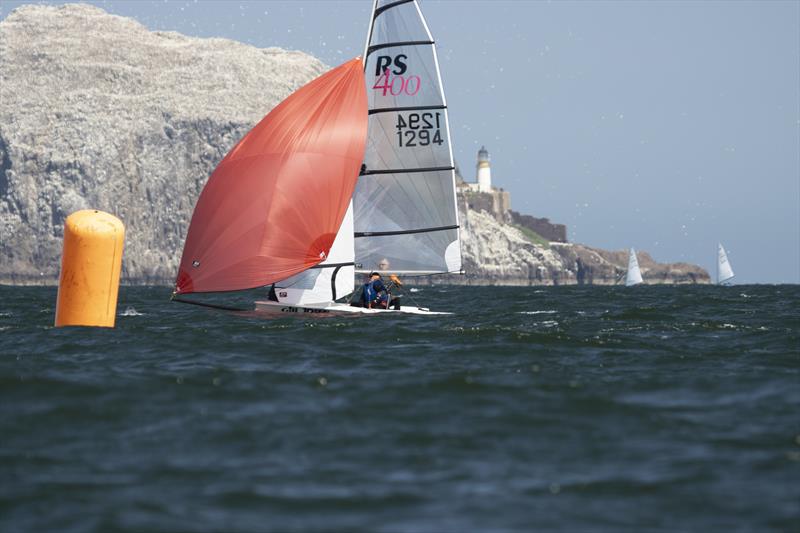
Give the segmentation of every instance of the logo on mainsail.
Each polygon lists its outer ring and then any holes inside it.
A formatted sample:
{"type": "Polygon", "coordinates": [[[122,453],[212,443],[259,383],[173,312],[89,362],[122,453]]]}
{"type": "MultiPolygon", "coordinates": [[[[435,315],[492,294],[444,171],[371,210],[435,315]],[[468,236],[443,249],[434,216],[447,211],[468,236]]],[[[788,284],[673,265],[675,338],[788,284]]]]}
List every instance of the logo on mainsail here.
{"type": "Polygon", "coordinates": [[[407,69],[407,65],[403,60],[407,59],[407,55],[403,54],[400,54],[394,57],[385,55],[379,56],[378,55],[375,72],[375,76],[383,75],[393,63],[396,68],[392,70],[392,73],[396,75],[401,75],[405,73],[407,69]]]}

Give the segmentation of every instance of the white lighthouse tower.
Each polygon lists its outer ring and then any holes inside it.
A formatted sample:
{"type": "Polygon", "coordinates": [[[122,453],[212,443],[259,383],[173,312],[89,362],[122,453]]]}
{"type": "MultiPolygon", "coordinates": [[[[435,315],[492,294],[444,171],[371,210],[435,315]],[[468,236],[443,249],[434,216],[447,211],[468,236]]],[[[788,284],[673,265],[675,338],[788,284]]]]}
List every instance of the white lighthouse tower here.
{"type": "Polygon", "coordinates": [[[478,191],[482,193],[488,193],[492,191],[491,180],[491,174],[489,153],[483,145],[478,153],[477,166],[477,175],[478,191]]]}

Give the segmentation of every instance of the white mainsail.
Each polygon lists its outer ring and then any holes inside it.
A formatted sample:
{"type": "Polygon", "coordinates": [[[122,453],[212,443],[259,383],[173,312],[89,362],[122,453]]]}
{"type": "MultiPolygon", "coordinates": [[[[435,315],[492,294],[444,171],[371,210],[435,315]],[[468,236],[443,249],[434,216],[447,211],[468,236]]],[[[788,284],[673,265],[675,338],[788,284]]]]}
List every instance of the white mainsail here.
{"type": "Polygon", "coordinates": [[[631,286],[639,284],[643,282],[643,280],[635,251],[632,247],[629,253],[629,259],[625,285],[627,286],[631,286]]]}
{"type": "Polygon", "coordinates": [[[717,277],[717,283],[721,284],[733,278],[735,274],[732,269],[725,250],[722,245],[718,243],[717,277]]]}
{"type": "Polygon", "coordinates": [[[363,169],[354,193],[355,261],[361,271],[375,270],[378,264],[388,262],[388,269],[399,274],[417,275],[461,271],[461,256],[453,158],[450,141],[447,107],[443,92],[435,44],[416,0],[375,0],[364,57],[369,113],[369,132],[363,169]]]}

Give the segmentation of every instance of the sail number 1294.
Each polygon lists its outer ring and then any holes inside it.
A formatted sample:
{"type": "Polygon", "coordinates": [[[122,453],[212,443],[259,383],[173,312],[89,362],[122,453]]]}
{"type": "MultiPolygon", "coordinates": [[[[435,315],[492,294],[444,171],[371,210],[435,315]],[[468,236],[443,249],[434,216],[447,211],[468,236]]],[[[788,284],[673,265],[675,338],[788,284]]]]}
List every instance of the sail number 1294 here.
{"type": "Polygon", "coordinates": [[[441,113],[437,112],[433,113],[429,112],[423,113],[409,113],[405,119],[401,113],[397,115],[397,131],[399,146],[403,147],[426,146],[433,144],[441,145],[443,141],[441,134],[441,113]]]}

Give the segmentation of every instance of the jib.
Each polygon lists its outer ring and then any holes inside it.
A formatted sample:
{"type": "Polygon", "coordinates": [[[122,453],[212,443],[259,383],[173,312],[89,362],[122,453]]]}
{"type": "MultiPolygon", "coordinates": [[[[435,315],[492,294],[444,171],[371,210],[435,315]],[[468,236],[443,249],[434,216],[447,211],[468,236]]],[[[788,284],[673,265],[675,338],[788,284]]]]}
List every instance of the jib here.
{"type": "Polygon", "coordinates": [[[386,69],[393,65],[395,67],[391,72],[396,75],[401,75],[405,73],[407,69],[407,65],[405,61],[408,57],[404,54],[400,54],[395,57],[389,56],[378,56],[376,66],[375,76],[379,76],[382,75],[386,69]]]}

